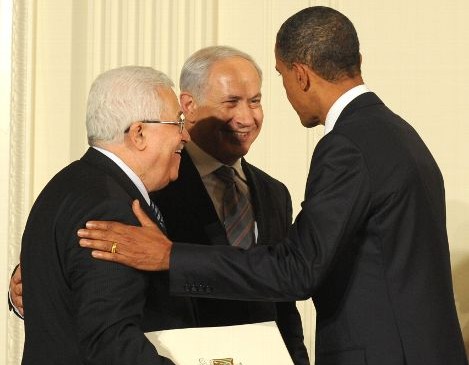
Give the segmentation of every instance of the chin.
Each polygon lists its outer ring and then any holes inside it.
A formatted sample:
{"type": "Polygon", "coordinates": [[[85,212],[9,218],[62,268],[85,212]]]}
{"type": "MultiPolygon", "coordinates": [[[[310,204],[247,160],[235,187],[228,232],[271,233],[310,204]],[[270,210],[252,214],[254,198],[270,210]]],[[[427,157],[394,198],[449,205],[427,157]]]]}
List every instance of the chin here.
{"type": "Polygon", "coordinates": [[[309,128],[313,128],[321,124],[319,119],[301,119],[301,123],[304,127],[309,128]]]}

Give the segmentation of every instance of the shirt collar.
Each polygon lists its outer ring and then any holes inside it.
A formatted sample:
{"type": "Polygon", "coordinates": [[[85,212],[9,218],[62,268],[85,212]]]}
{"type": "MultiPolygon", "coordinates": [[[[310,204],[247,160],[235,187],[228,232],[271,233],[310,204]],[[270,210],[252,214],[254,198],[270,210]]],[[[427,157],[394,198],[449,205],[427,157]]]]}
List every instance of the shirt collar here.
{"type": "MultiPolygon", "coordinates": [[[[219,168],[224,164],[219,161],[215,158],[203,150],[202,150],[195,142],[191,141],[185,145],[185,149],[191,158],[201,177],[203,178],[208,175],[212,173],[219,168]]],[[[241,159],[239,159],[230,167],[233,167],[240,178],[244,181],[246,181],[246,177],[242,168],[241,159]]]]}
{"type": "Polygon", "coordinates": [[[123,171],[130,179],[138,189],[144,198],[148,205],[150,205],[150,198],[148,192],[145,187],[141,179],[136,175],[134,171],[123,162],[118,156],[111,152],[102,148],[97,147],[95,146],[91,146],[95,149],[105,155],[118,165],[123,171]]]}
{"type": "Polygon", "coordinates": [[[344,109],[349,103],[357,97],[362,94],[370,91],[366,85],[362,84],[349,90],[340,96],[334,103],[328,112],[327,117],[326,115],[324,134],[325,135],[331,131],[334,127],[337,120],[344,109]]]}

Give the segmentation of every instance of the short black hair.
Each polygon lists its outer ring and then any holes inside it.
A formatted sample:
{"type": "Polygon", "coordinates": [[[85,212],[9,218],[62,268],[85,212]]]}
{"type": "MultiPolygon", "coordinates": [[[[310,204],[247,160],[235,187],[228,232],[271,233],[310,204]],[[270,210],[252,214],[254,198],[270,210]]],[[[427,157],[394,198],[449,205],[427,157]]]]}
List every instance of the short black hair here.
{"type": "Polygon", "coordinates": [[[276,43],[276,56],[290,68],[294,62],[307,65],[315,72],[327,81],[335,81],[345,76],[352,77],[360,74],[360,63],[359,40],[354,26],[347,17],[332,8],[320,6],[314,6],[302,10],[292,16],[284,22],[277,34],[276,43]]]}

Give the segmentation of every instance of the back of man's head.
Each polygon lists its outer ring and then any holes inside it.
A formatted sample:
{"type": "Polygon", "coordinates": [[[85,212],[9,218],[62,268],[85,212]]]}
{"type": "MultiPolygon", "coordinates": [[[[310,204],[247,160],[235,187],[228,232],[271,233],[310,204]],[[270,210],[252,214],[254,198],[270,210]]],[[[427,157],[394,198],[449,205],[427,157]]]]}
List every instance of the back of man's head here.
{"type": "Polygon", "coordinates": [[[160,102],[156,91],[157,87],[174,87],[173,83],[165,74],[150,67],[130,66],[125,66],[104,72],[96,78],[91,87],[88,98],[86,122],[88,141],[89,145],[94,146],[104,143],[108,144],[119,143],[123,141],[125,131],[133,122],[158,118],[164,106],[160,102]]]}
{"type": "Polygon", "coordinates": [[[331,8],[320,6],[314,6],[302,10],[292,16],[284,22],[277,34],[276,43],[276,56],[289,67],[294,63],[301,63],[307,65],[325,80],[333,82],[345,77],[354,77],[360,75],[360,63],[359,42],[355,28],[349,19],[339,12],[331,8]]]}
{"type": "Polygon", "coordinates": [[[262,71],[258,65],[251,56],[244,52],[228,46],[210,46],[199,50],[192,54],[185,62],[182,68],[180,78],[180,92],[190,92],[197,102],[202,102],[204,97],[205,90],[210,72],[211,66],[216,62],[223,59],[234,57],[241,57],[251,62],[258,72],[260,80],[262,81],[262,71]]]}

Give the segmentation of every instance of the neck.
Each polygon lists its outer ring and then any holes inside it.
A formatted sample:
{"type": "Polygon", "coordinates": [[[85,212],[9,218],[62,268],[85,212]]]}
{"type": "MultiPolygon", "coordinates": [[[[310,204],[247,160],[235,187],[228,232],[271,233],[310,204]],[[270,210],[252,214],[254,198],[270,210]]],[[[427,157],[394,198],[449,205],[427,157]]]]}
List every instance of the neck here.
{"type": "Polygon", "coordinates": [[[324,124],[328,112],[334,103],[345,93],[351,89],[359,85],[364,84],[363,78],[360,75],[352,78],[344,78],[335,82],[331,82],[325,81],[328,85],[324,88],[324,92],[322,96],[322,102],[323,106],[322,110],[325,111],[321,117],[321,124],[324,124]]]}
{"type": "Polygon", "coordinates": [[[126,146],[125,143],[111,144],[102,143],[96,146],[112,153],[122,160],[135,174],[141,178],[141,165],[135,153],[126,146]]]}

